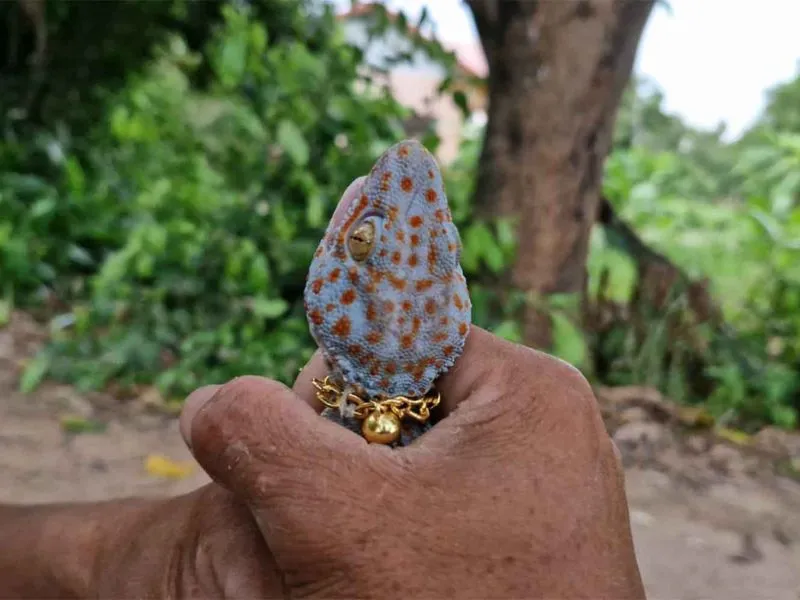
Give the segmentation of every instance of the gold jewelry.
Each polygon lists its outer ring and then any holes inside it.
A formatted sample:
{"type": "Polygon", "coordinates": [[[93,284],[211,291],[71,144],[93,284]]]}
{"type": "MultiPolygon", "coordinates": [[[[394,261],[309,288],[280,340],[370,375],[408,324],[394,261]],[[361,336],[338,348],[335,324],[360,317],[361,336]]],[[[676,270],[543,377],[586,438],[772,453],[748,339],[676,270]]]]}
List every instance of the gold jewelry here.
{"type": "Polygon", "coordinates": [[[423,424],[430,418],[430,411],[441,403],[441,395],[433,390],[421,398],[410,398],[403,396],[374,400],[365,400],[351,392],[346,393],[338,386],[331,382],[329,376],[321,380],[314,378],[312,382],[317,391],[316,398],[328,408],[339,408],[342,402],[348,402],[355,404],[354,417],[362,421],[362,434],[369,443],[390,444],[399,439],[402,419],[409,417],[423,424]]]}

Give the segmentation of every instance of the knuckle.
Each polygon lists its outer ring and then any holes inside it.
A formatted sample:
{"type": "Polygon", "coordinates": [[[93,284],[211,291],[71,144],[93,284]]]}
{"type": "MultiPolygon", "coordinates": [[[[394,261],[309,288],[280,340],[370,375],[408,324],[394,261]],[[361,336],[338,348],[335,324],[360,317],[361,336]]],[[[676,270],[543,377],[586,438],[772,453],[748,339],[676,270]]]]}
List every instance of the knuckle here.
{"type": "Polygon", "coordinates": [[[600,418],[600,410],[592,386],[579,369],[559,358],[527,347],[522,347],[522,351],[514,368],[515,372],[506,374],[507,382],[519,388],[521,379],[532,391],[537,403],[546,410],[554,414],[566,414],[573,420],[588,421],[595,421],[600,418]]]}
{"type": "Polygon", "coordinates": [[[218,392],[219,395],[227,397],[238,398],[256,395],[266,397],[275,393],[284,391],[286,388],[279,382],[258,376],[244,375],[235,378],[222,385],[218,392]]]}

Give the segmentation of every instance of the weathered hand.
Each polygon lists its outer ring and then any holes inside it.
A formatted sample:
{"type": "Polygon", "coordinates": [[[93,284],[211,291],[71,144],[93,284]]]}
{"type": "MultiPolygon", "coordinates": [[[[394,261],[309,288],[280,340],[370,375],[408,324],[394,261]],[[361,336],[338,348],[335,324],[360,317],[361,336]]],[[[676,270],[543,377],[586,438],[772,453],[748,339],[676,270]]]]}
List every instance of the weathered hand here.
{"type": "Polygon", "coordinates": [[[242,377],[214,390],[197,392],[186,405],[181,426],[197,460],[215,480],[247,504],[275,561],[248,531],[233,502],[218,514],[220,530],[235,529],[222,551],[252,573],[255,594],[277,593],[279,580],[290,597],[644,598],[644,594],[633,550],[621,466],[602,422],[590,387],[577,371],[556,359],[499,339],[476,327],[468,338],[463,356],[439,384],[447,416],[406,449],[368,445],[361,437],[317,415],[311,378],[326,375],[325,364],[317,354],[302,372],[292,390],[270,380],[242,377]],[[236,535],[243,535],[246,552],[236,554],[236,535]],[[263,564],[262,574],[251,570],[263,564]]]}

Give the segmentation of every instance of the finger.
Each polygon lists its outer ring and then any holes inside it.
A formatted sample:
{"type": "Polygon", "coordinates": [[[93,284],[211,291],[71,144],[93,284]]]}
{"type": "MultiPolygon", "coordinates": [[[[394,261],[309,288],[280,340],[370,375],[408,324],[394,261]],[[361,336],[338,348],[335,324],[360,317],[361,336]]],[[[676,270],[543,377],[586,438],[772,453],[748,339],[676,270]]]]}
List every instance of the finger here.
{"type": "Polygon", "coordinates": [[[202,406],[212,398],[220,386],[216,385],[209,385],[197,389],[188,396],[185,401],[179,419],[179,428],[182,438],[187,445],[191,450],[191,424],[195,416],[202,406]]]}
{"type": "Polygon", "coordinates": [[[442,411],[445,415],[455,409],[458,405],[478,392],[498,387],[519,362],[520,346],[507,341],[475,325],[471,325],[462,354],[451,368],[436,381],[436,388],[442,395],[442,411]]]}
{"type": "Polygon", "coordinates": [[[321,351],[317,350],[309,361],[300,372],[293,385],[293,390],[295,394],[314,409],[319,414],[326,406],[316,399],[316,389],[312,384],[313,379],[322,379],[329,374],[329,370],[321,351]]]}
{"type": "Polygon", "coordinates": [[[323,488],[342,484],[335,481],[343,476],[342,469],[333,466],[333,462],[346,467],[362,464],[367,445],[363,439],[330,420],[321,418],[315,410],[284,385],[268,379],[248,376],[238,378],[222,386],[199,409],[192,420],[190,430],[190,448],[197,461],[214,480],[242,497],[252,506],[267,505],[278,499],[286,501],[290,489],[297,492],[318,490],[324,497],[323,488]]]}
{"type": "Polygon", "coordinates": [[[541,440],[555,438],[554,445],[558,446],[580,434],[588,439],[584,431],[602,424],[591,387],[579,370],[562,360],[525,346],[504,340],[478,327],[472,326],[463,352],[452,369],[442,376],[436,387],[442,394],[443,414],[448,415],[420,440],[419,447],[438,448],[446,454],[463,454],[462,442],[480,437],[500,440],[509,439],[508,432],[515,431],[516,440],[534,434],[541,440]]]}

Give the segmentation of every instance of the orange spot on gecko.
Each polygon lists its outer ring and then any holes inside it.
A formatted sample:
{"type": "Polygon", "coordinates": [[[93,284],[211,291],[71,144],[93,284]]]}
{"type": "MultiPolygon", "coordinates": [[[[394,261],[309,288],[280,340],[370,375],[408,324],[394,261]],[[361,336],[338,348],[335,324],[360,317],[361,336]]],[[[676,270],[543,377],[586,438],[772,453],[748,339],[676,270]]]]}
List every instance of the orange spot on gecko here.
{"type": "Polygon", "coordinates": [[[336,282],[339,278],[341,273],[341,269],[338,268],[334,268],[330,273],[328,278],[331,283],[336,282]]]}
{"type": "Polygon", "coordinates": [[[418,215],[413,215],[415,216],[410,217],[408,222],[411,227],[416,228],[420,227],[422,225],[423,221],[422,217],[418,215]]]}
{"type": "Polygon", "coordinates": [[[438,197],[438,196],[435,190],[431,188],[430,188],[426,191],[425,196],[427,202],[431,203],[435,203],[438,197]]]}
{"type": "Polygon", "coordinates": [[[346,316],[341,316],[334,324],[331,331],[335,335],[339,337],[346,337],[350,335],[351,329],[351,324],[350,319],[346,316]]]}
{"type": "Polygon", "coordinates": [[[427,174],[428,174],[429,179],[433,179],[435,178],[435,174],[433,170],[429,169],[427,174]]]}
{"type": "Polygon", "coordinates": [[[442,351],[444,355],[449,357],[454,351],[454,347],[450,345],[444,347],[442,351]]]}
{"type": "Polygon", "coordinates": [[[309,314],[309,318],[314,325],[318,326],[322,325],[323,321],[324,321],[323,317],[318,310],[312,310],[309,314]]]}
{"type": "Polygon", "coordinates": [[[408,265],[412,267],[415,267],[418,263],[418,258],[416,254],[412,253],[409,257],[408,261],[408,265]]]}
{"type": "Polygon", "coordinates": [[[410,177],[404,177],[401,181],[400,186],[403,191],[408,193],[412,191],[413,189],[413,183],[410,177]]]}
{"type": "Polygon", "coordinates": [[[435,247],[432,243],[429,247],[429,253],[428,251],[427,261],[429,270],[433,271],[436,266],[438,259],[438,254],[435,247]]]}
{"type": "Polygon", "coordinates": [[[443,332],[437,332],[433,337],[433,341],[436,343],[440,343],[446,340],[447,338],[447,334],[443,332]]]}
{"type": "Polygon", "coordinates": [[[444,326],[445,326],[448,324],[449,320],[450,319],[446,316],[442,316],[440,319],[440,324],[444,326]]]}
{"type": "Polygon", "coordinates": [[[393,264],[398,265],[399,265],[402,259],[402,254],[398,251],[394,251],[391,258],[393,264]]]}
{"type": "Polygon", "coordinates": [[[394,302],[390,300],[386,300],[385,302],[384,300],[383,308],[384,312],[389,313],[393,312],[395,308],[394,302]]]}
{"type": "Polygon", "coordinates": [[[432,287],[433,283],[430,279],[424,279],[416,282],[415,287],[416,292],[422,292],[432,287]]]}
{"type": "Polygon", "coordinates": [[[348,277],[351,284],[356,285],[357,285],[359,280],[358,271],[355,267],[351,267],[348,272],[348,277]]]}
{"type": "Polygon", "coordinates": [[[311,288],[314,294],[319,294],[323,286],[323,280],[318,278],[312,282],[311,288]]]}
{"type": "Polygon", "coordinates": [[[355,301],[356,295],[355,291],[351,288],[346,289],[341,295],[340,301],[344,305],[350,305],[355,301]]]}
{"type": "Polygon", "coordinates": [[[399,278],[392,274],[389,274],[388,277],[389,281],[393,288],[399,291],[404,291],[406,287],[406,282],[403,278],[399,278]]]}
{"type": "Polygon", "coordinates": [[[392,172],[387,171],[382,174],[381,178],[380,189],[385,192],[389,191],[391,178],[392,178],[392,172]]]}
{"type": "Polygon", "coordinates": [[[391,375],[395,374],[397,369],[395,364],[391,362],[390,362],[386,364],[385,369],[386,373],[390,374],[391,375]]]}
{"type": "Polygon", "coordinates": [[[381,257],[385,257],[387,254],[387,250],[384,248],[382,248],[379,252],[379,256],[381,257]]]}
{"type": "Polygon", "coordinates": [[[419,316],[414,316],[412,319],[412,331],[414,334],[418,333],[421,327],[421,320],[419,316]]]}
{"type": "Polygon", "coordinates": [[[335,309],[335,305],[331,303],[328,303],[325,308],[326,312],[331,312],[335,309]]]}
{"type": "Polygon", "coordinates": [[[401,337],[401,347],[405,349],[408,349],[412,347],[413,343],[413,337],[410,335],[406,334],[401,337]]]}
{"type": "Polygon", "coordinates": [[[366,317],[367,321],[373,321],[377,318],[377,313],[374,304],[370,302],[367,306],[366,317]]]}
{"type": "Polygon", "coordinates": [[[323,254],[324,250],[325,249],[321,246],[319,246],[316,251],[315,250],[314,256],[318,258],[319,257],[323,254]]]}
{"type": "Polygon", "coordinates": [[[358,356],[362,353],[362,349],[360,345],[354,344],[352,344],[348,346],[348,353],[349,353],[354,356],[358,356]]]}
{"type": "Polygon", "coordinates": [[[410,237],[410,242],[412,247],[415,247],[419,245],[420,239],[419,235],[413,233],[410,237]]]}
{"type": "Polygon", "coordinates": [[[397,152],[398,156],[405,158],[409,155],[409,149],[406,145],[402,145],[398,148],[397,152]]]}
{"type": "Polygon", "coordinates": [[[468,326],[466,323],[462,322],[459,326],[458,331],[459,329],[459,333],[462,337],[467,335],[468,331],[468,326]]]}
{"type": "Polygon", "coordinates": [[[365,336],[365,340],[369,343],[374,345],[381,341],[383,337],[383,333],[379,331],[372,331],[365,336]]]}
{"type": "Polygon", "coordinates": [[[412,304],[409,300],[405,300],[401,303],[401,307],[404,312],[410,312],[412,309],[412,304]]]}
{"type": "Polygon", "coordinates": [[[441,209],[437,209],[434,214],[437,221],[441,223],[445,221],[446,219],[445,212],[441,209]]]}
{"type": "Polygon", "coordinates": [[[435,314],[437,309],[435,300],[432,298],[428,298],[425,303],[424,307],[425,313],[431,316],[435,314]]]}
{"type": "Polygon", "coordinates": [[[402,229],[398,229],[395,235],[397,241],[403,243],[405,242],[405,233],[402,229]]]}
{"type": "Polygon", "coordinates": [[[459,294],[454,294],[453,298],[453,302],[456,308],[460,310],[464,307],[462,300],[459,294]]]}

